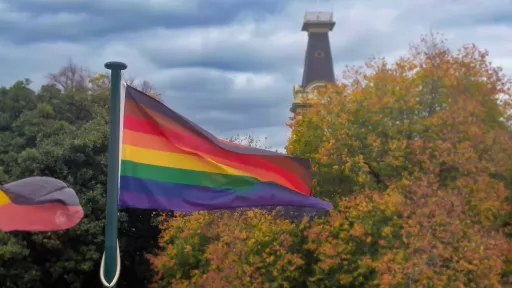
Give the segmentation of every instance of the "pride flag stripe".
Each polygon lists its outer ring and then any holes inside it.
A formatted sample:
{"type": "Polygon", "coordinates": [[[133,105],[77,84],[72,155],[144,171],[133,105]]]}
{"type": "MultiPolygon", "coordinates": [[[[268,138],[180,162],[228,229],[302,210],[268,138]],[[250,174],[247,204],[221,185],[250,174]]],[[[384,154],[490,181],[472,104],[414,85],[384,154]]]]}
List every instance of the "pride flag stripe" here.
{"type": "Polygon", "coordinates": [[[121,94],[125,96],[121,122],[120,189],[119,205],[127,207],[187,211],[191,211],[268,206],[294,206],[331,209],[331,204],[310,196],[311,170],[308,161],[269,151],[235,144],[219,139],[151,97],[132,87],[124,86],[126,90],[121,94]]]}
{"type": "Polygon", "coordinates": [[[125,115],[130,115],[140,119],[145,119],[151,121],[155,120],[160,125],[171,129],[175,129],[187,134],[192,134],[202,139],[207,138],[207,144],[212,145],[209,141],[213,141],[216,145],[221,144],[220,146],[228,151],[232,151],[243,154],[249,154],[261,156],[261,158],[272,164],[280,167],[284,167],[302,179],[307,179],[311,180],[310,167],[309,162],[303,159],[291,157],[275,152],[245,146],[217,138],[203,130],[207,135],[201,134],[201,131],[189,131],[183,126],[176,122],[172,121],[160,114],[142,106],[138,105],[132,101],[127,101],[126,106],[126,111],[125,115]],[[278,161],[276,162],[276,157],[278,161]]]}
{"type": "Polygon", "coordinates": [[[202,186],[163,182],[127,176],[121,176],[121,184],[120,189],[123,193],[120,199],[120,205],[127,207],[131,207],[147,209],[160,209],[164,210],[170,207],[176,207],[183,212],[191,212],[201,210],[229,209],[233,208],[269,206],[290,206],[309,207],[325,209],[332,209],[332,204],[315,198],[301,194],[274,183],[264,182],[260,182],[241,191],[237,189],[221,189],[202,186]]]}
{"type": "Polygon", "coordinates": [[[231,145],[219,140],[212,135],[175,112],[167,108],[157,101],[137,91],[133,92],[130,88],[130,92],[126,94],[124,125],[125,129],[164,137],[174,145],[189,151],[200,153],[204,156],[213,156],[248,166],[257,167],[262,170],[268,171],[287,180],[296,191],[310,196],[311,176],[309,162],[299,158],[290,157],[282,154],[261,149],[231,145]]]}
{"type": "Polygon", "coordinates": [[[234,175],[229,175],[217,173],[208,173],[200,171],[172,168],[145,164],[123,160],[121,163],[121,175],[162,182],[204,186],[215,188],[227,189],[244,189],[261,181],[252,177],[234,175]]]}
{"type": "Polygon", "coordinates": [[[155,150],[145,149],[128,145],[122,145],[122,161],[127,160],[140,163],[166,167],[183,169],[225,174],[247,176],[251,176],[248,174],[243,172],[221,164],[219,164],[211,160],[192,155],[164,152],[155,150]]]}
{"type": "MultiPolygon", "coordinates": [[[[179,153],[202,159],[206,158],[215,161],[215,162],[223,165],[232,167],[240,171],[245,171],[247,175],[251,175],[261,181],[278,182],[284,183],[282,178],[268,171],[256,168],[235,162],[229,161],[223,158],[210,156],[202,156],[203,154],[196,152],[192,152],[184,150],[170,144],[165,137],[141,133],[130,130],[124,130],[123,142],[127,145],[153,150],[175,153],[179,153]]],[[[169,164],[170,165],[179,165],[179,163],[169,164]]],[[[287,187],[290,185],[284,185],[287,187]]]]}
{"type": "MultiPolygon", "coordinates": [[[[300,179],[295,175],[285,169],[273,164],[259,155],[248,155],[227,151],[190,134],[184,133],[176,129],[160,126],[151,121],[133,117],[129,115],[125,115],[124,120],[124,128],[128,130],[145,134],[163,137],[170,144],[189,153],[195,153],[201,157],[223,159],[224,164],[240,170],[249,167],[253,167],[251,174],[256,177],[264,179],[271,177],[268,181],[272,181],[304,194],[310,195],[309,183],[304,183],[309,178],[300,179]]],[[[272,156],[276,162],[280,160],[278,156],[272,156]]],[[[125,137],[123,134],[123,142],[125,137]]]]}

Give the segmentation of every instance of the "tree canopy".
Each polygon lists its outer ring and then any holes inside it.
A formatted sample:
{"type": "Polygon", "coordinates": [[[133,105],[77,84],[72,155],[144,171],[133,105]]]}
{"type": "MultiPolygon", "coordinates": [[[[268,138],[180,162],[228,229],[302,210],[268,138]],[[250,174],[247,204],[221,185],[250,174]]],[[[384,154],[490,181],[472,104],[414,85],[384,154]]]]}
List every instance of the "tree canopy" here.
{"type": "MultiPolygon", "coordinates": [[[[327,217],[283,217],[280,209],[246,209],[185,214],[162,213],[149,210],[126,209],[121,211],[119,236],[122,258],[122,273],[118,287],[464,287],[501,287],[512,284],[512,119],[511,110],[512,80],[488,60],[488,52],[473,45],[465,45],[454,51],[448,49],[440,35],[428,35],[410,47],[409,53],[393,61],[374,57],[360,67],[347,67],[338,83],[319,89],[308,110],[290,121],[291,134],[286,150],[288,154],[310,159],[314,171],[313,196],[331,201],[336,205],[327,217]]],[[[106,73],[95,74],[70,62],[60,70],[48,75],[48,82],[35,91],[29,78],[0,89],[0,179],[3,183],[34,175],[49,176],[63,180],[77,192],[86,215],[79,225],[66,231],[47,233],[0,233],[0,276],[2,288],[33,287],[100,287],[98,273],[104,242],[107,163],[109,92],[110,79],[106,73]]],[[[249,136],[235,136],[229,141],[267,149],[271,148],[249,136]]],[[[159,100],[159,95],[148,81],[126,80],[159,100]]]]}
{"type": "MultiPolygon", "coordinates": [[[[36,92],[30,88],[31,82],[27,79],[15,83],[10,87],[0,87],[0,180],[4,183],[30,176],[50,176],[64,181],[76,190],[84,209],[85,217],[75,228],[61,232],[43,233],[0,233],[0,271],[1,287],[99,287],[99,267],[104,245],[105,213],[105,198],[107,170],[109,79],[104,73],[91,76],[89,71],[70,62],[59,71],[48,76],[49,84],[44,85],[36,92]]],[[[120,215],[120,245],[122,249],[122,275],[118,287],[145,287],[150,277],[149,263],[144,255],[155,246],[159,230],[153,219],[153,211],[137,210],[125,210],[120,215]]],[[[143,84],[147,92],[151,92],[150,84],[143,84]]]]}
{"type": "Polygon", "coordinates": [[[231,283],[238,287],[498,287],[511,282],[510,198],[512,169],[512,135],[510,126],[511,80],[488,60],[488,53],[472,45],[465,45],[455,51],[448,49],[441,35],[424,36],[420,43],[411,45],[409,53],[390,63],[385,57],[371,59],[361,67],[348,67],[339,82],[319,90],[309,110],[289,122],[292,132],[286,149],[289,154],[310,159],[314,170],[313,195],[336,202],[336,207],[327,218],[295,222],[279,219],[263,212],[244,213],[237,217],[223,214],[199,213],[192,216],[160,221],[164,231],[160,236],[160,251],[152,257],[153,269],[158,273],[153,287],[223,287],[231,283]]]}

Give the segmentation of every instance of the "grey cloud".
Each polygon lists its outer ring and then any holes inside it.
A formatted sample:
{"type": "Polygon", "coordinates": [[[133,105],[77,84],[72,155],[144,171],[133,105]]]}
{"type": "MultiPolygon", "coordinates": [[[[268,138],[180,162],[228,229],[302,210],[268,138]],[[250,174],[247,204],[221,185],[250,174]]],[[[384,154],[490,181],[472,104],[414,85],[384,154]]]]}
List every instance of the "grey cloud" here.
{"type": "Polygon", "coordinates": [[[307,38],[299,32],[293,33],[286,31],[280,35],[271,30],[261,34],[260,28],[253,24],[236,26],[227,27],[180,30],[168,30],[160,29],[155,31],[143,32],[129,36],[129,42],[133,43],[155,63],[161,68],[167,68],[195,66],[233,71],[267,71],[274,68],[285,67],[292,63],[297,63],[303,56],[304,45],[307,38]],[[145,41],[135,42],[142,37],[145,41]],[[162,41],[162,39],[171,39],[174,41],[162,41]]]}
{"type": "Polygon", "coordinates": [[[401,20],[409,22],[412,20],[420,21],[429,24],[432,28],[437,29],[461,28],[480,25],[512,24],[512,19],[510,16],[512,13],[512,2],[509,0],[494,0],[490,1],[472,0],[459,1],[448,1],[441,6],[439,3],[420,2],[412,5],[406,10],[402,11],[400,18],[401,20]]]}
{"type": "MultiPolygon", "coordinates": [[[[297,9],[294,5],[284,10],[283,15],[276,15],[263,22],[253,22],[249,21],[241,22],[236,25],[209,28],[167,29],[162,28],[150,31],[142,31],[125,37],[124,41],[131,43],[161,69],[185,67],[194,67],[215,68],[227,71],[256,71],[260,72],[269,71],[279,72],[286,77],[290,72],[301,67],[308,35],[300,31],[303,10],[297,9]],[[170,41],[162,41],[162,39],[173,39],[170,41]]],[[[400,23],[396,23],[395,18],[399,13],[390,8],[360,7],[344,7],[340,13],[335,14],[337,25],[331,35],[334,57],[336,61],[350,62],[356,59],[363,60],[375,53],[380,54],[385,54],[406,43],[412,39],[405,40],[404,33],[396,33],[396,29],[402,28],[400,23]]],[[[415,27],[408,27],[404,30],[410,29],[415,27]]]]}
{"type": "Polygon", "coordinates": [[[77,44],[61,42],[51,43],[39,43],[23,46],[12,45],[11,43],[4,41],[0,38],[0,85],[10,85],[15,81],[25,78],[29,78],[34,81],[36,86],[42,84],[45,80],[44,78],[47,73],[55,71],[72,57],[79,63],[92,63],[91,59],[95,59],[94,47],[90,47],[77,44]]]}
{"type": "Polygon", "coordinates": [[[188,27],[195,27],[217,25],[227,25],[241,16],[248,15],[254,18],[277,12],[282,8],[281,1],[261,0],[236,1],[232,0],[218,0],[214,1],[204,0],[143,1],[131,0],[112,0],[108,1],[96,0],[55,1],[27,0],[16,0],[18,1],[0,2],[0,7],[2,14],[12,16],[0,18],[0,33],[6,35],[13,41],[21,43],[58,40],[64,37],[70,40],[78,41],[86,39],[105,37],[115,34],[146,30],[155,27],[163,27],[177,29],[188,27]]]}
{"type": "MultiPolygon", "coordinates": [[[[313,6],[306,1],[249,0],[189,1],[184,6],[168,5],[179,1],[93,0],[27,0],[9,1],[10,8],[2,5],[0,0],[0,67],[0,85],[11,85],[14,80],[29,77],[41,84],[46,73],[55,71],[70,58],[94,71],[104,71],[103,63],[110,60],[126,61],[129,67],[126,74],[149,80],[161,92],[167,105],[218,136],[227,137],[241,133],[249,133],[257,137],[268,137],[274,147],[283,147],[290,132],[284,125],[290,115],[288,110],[292,100],[292,84],[299,83],[307,37],[300,29],[304,10],[313,6]],[[108,18],[111,12],[118,13],[114,18],[108,18]]],[[[512,66],[506,41],[512,26],[498,19],[502,29],[489,27],[496,17],[508,10],[503,0],[488,1],[502,8],[494,8],[489,4],[478,6],[477,0],[469,0],[452,4],[439,0],[428,0],[413,1],[397,0],[392,2],[372,1],[333,1],[319,4],[325,9],[334,9],[337,24],[330,37],[337,72],[341,71],[345,64],[361,63],[370,56],[393,56],[431,28],[450,33],[450,43],[475,42],[490,50],[491,54],[512,66]],[[458,11],[446,7],[461,7],[458,11]]]]}
{"type": "Polygon", "coordinates": [[[234,130],[244,128],[248,129],[263,126],[271,126],[277,123],[283,126],[289,115],[288,109],[291,102],[291,91],[292,83],[282,81],[279,75],[260,75],[256,74],[244,75],[238,75],[205,69],[178,69],[150,77],[156,87],[166,92],[164,98],[165,103],[173,109],[194,121],[206,125],[205,128],[220,127],[229,130],[234,130]],[[245,84],[237,86],[233,77],[245,77],[249,79],[253,78],[253,84],[246,80],[242,80],[245,84]],[[260,85],[254,82],[266,82],[268,85],[260,85]]]}

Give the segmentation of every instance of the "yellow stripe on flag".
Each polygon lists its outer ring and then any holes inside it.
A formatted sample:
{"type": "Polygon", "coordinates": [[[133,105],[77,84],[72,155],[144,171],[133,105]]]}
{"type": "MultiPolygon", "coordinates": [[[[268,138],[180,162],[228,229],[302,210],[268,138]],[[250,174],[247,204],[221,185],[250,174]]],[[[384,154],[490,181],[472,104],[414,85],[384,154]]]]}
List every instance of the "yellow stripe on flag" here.
{"type": "Polygon", "coordinates": [[[159,166],[190,170],[233,175],[252,176],[239,170],[220,164],[210,159],[198,156],[176,153],[165,152],[137,147],[129,145],[123,144],[122,149],[121,160],[127,160],[140,163],[159,166]]]}

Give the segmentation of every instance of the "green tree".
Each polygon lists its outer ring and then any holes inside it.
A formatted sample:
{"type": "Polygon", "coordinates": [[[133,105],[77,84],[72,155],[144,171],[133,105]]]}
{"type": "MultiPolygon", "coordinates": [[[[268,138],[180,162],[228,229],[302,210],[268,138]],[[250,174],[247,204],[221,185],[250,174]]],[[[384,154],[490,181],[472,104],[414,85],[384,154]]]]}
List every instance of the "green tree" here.
{"type": "MultiPolygon", "coordinates": [[[[105,213],[105,190],[107,171],[109,82],[102,86],[94,86],[96,77],[91,78],[89,71],[70,62],[56,73],[48,76],[50,84],[44,85],[36,92],[30,89],[30,80],[19,81],[10,87],[0,87],[0,179],[3,183],[34,175],[55,177],[64,181],[77,192],[86,215],[78,226],[66,231],[47,233],[28,233],[24,232],[0,233],[0,276],[3,287],[99,287],[99,266],[104,245],[105,213]]],[[[145,287],[151,278],[149,263],[143,255],[155,246],[159,230],[153,219],[154,210],[125,210],[120,213],[120,241],[122,257],[122,274],[118,287],[145,287]]]]}

